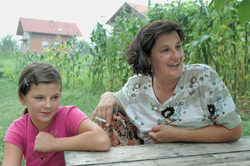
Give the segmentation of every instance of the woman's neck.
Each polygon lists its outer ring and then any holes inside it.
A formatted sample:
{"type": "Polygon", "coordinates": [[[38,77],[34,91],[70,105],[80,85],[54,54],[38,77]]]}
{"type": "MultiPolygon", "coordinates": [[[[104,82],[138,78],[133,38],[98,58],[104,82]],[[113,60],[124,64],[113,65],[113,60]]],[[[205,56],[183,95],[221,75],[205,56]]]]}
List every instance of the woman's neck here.
{"type": "Polygon", "coordinates": [[[152,80],[153,85],[153,89],[156,96],[158,100],[161,104],[168,100],[172,95],[175,89],[179,79],[171,80],[161,79],[159,80],[154,77],[153,78],[153,82],[152,80]]]}

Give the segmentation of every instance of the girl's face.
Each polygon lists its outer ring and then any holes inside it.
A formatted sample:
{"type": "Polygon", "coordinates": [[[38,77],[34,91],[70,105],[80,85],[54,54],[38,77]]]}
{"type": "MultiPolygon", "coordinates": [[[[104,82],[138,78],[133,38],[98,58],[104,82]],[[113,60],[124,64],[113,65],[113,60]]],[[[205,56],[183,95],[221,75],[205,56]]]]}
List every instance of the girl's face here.
{"type": "Polygon", "coordinates": [[[43,83],[39,83],[38,85],[32,84],[31,83],[31,88],[30,91],[29,91],[25,97],[24,95],[22,100],[19,96],[19,99],[22,105],[26,105],[28,109],[33,125],[40,131],[44,131],[48,128],[52,121],[54,116],[57,112],[58,108],[60,104],[61,94],[61,89],[60,84],[56,83],[47,83],[49,84],[43,83]]]}
{"type": "Polygon", "coordinates": [[[182,72],[183,66],[183,55],[182,44],[178,34],[176,31],[171,32],[173,33],[168,33],[162,34],[157,37],[156,42],[151,51],[151,55],[149,61],[152,67],[154,75],[157,79],[161,79],[163,78],[168,80],[177,79],[179,78],[182,72]]]}

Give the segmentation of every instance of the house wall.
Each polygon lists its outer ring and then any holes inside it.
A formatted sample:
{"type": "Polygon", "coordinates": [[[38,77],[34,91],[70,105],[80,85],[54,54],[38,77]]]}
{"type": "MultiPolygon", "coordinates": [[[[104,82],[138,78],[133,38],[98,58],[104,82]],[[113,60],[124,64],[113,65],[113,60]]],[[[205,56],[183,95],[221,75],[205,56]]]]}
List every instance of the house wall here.
{"type": "Polygon", "coordinates": [[[64,36],[52,34],[44,34],[38,33],[24,32],[23,38],[29,39],[28,40],[23,42],[22,49],[23,53],[26,53],[29,48],[31,53],[37,52],[38,53],[42,53],[44,49],[42,46],[43,42],[47,42],[48,44],[48,50],[54,42],[58,42],[59,43],[63,41],[67,41],[70,37],[71,36],[64,36]]]}
{"type": "Polygon", "coordinates": [[[29,47],[29,40],[30,36],[29,32],[25,32],[24,30],[23,34],[23,38],[24,40],[22,44],[22,51],[23,53],[27,52],[27,51],[29,47]]]}

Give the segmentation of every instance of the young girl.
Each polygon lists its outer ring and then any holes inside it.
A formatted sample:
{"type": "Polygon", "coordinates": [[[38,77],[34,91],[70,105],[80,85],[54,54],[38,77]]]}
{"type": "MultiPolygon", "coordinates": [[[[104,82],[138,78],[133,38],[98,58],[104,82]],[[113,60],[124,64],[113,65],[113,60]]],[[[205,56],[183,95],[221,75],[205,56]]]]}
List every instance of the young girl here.
{"type": "Polygon", "coordinates": [[[5,148],[4,153],[3,166],[11,165],[12,166],[21,165],[23,155],[26,160],[26,165],[47,165],[60,166],[65,165],[63,150],[108,151],[111,144],[107,135],[103,130],[103,129],[93,122],[82,112],[76,106],[59,106],[60,104],[62,87],[61,80],[59,73],[52,65],[40,62],[36,62],[27,66],[22,72],[19,80],[18,97],[21,104],[27,106],[23,112],[23,116],[13,122],[7,131],[5,138],[5,148]]]}

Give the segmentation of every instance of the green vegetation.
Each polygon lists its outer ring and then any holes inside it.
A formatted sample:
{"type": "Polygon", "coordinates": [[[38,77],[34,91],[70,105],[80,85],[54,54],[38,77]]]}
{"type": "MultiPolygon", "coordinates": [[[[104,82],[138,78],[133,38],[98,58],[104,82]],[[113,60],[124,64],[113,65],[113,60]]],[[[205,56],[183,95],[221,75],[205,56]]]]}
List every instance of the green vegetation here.
{"type": "Polygon", "coordinates": [[[129,43],[139,29],[147,23],[158,20],[172,20],[181,24],[186,35],[183,45],[186,64],[197,63],[203,63],[213,67],[218,73],[225,83],[234,99],[237,103],[237,97],[250,95],[250,86],[249,81],[250,75],[249,40],[249,34],[250,26],[249,22],[242,25],[239,21],[237,13],[242,1],[235,0],[225,1],[217,7],[221,12],[217,14],[212,1],[209,5],[207,1],[205,8],[207,12],[195,1],[182,2],[182,1],[167,3],[163,5],[157,4],[146,13],[147,18],[140,20],[135,16],[131,16],[122,12],[120,17],[111,25],[111,30],[105,29],[103,25],[99,24],[96,29],[92,32],[91,40],[94,46],[91,50],[91,56],[89,57],[90,75],[94,86],[98,87],[104,85],[111,91],[115,90],[123,85],[125,80],[133,74],[130,68],[125,61],[123,54],[129,43]]]}
{"type": "Polygon", "coordinates": [[[250,76],[249,36],[250,30],[250,24],[246,21],[247,17],[240,21],[238,15],[242,3],[250,6],[246,0],[241,1],[233,0],[222,0],[215,10],[213,2],[218,2],[218,0],[214,0],[209,4],[205,4],[206,11],[194,0],[187,2],[177,2],[167,3],[163,5],[157,4],[146,13],[147,18],[140,20],[136,16],[132,16],[127,13],[122,12],[120,17],[111,25],[111,30],[106,29],[104,25],[98,23],[97,28],[92,31],[91,38],[92,43],[79,42],[75,40],[72,42],[65,42],[56,47],[54,46],[40,54],[36,53],[29,53],[23,54],[14,50],[4,50],[0,48],[0,112],[0,164],[1,166],[3,156],[4,136],[9,125],[16,119],[21,116],[21,112],[23,107],[19,102],[17,96],[17,80],[22,69],[28,64],[35,61],[42,61],[54,65],[59,71],[62,77],[63,85],[63,89],[61,105],[76,105],[89,116],[90,116],[99,101],[100,95],[105,91],[115,91],[122,87],[126,81],[133,73],[124,56],[124,52],[128,45],[140,28],[149,22],[157,20],[172,20],[182,24],[184,30],[186,35],[183,45],[186,64],[197,63],[203,63],[212,66],[218,73],[228,88],[233,97],[243,121],[243,136],[250,135],[250,84],[249,80],[250,76]]]}

